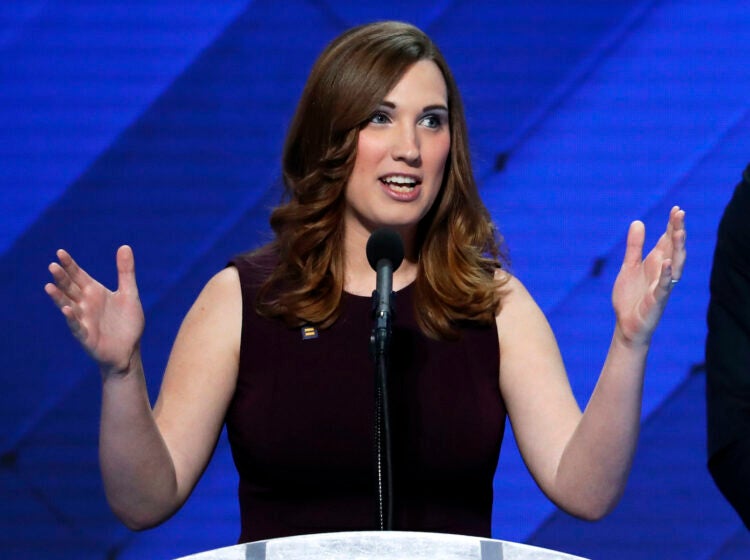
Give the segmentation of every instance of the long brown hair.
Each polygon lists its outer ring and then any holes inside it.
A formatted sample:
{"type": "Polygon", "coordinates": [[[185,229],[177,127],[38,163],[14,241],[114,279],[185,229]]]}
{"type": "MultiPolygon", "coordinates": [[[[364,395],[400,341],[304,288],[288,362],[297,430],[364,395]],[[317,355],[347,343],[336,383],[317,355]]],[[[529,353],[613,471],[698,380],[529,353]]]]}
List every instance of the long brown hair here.
{"type": "Polygon", "coordinates": [[[375,109],[415,62],[429,59],[437,64],[447,84],[451,145],[441,190],[431,209],[418,226],[419,263],[415,289],[417,319],[424,333],[434,338],[454,338],[462,322],[492,323],[499,303],[497,272],[500,267],[499,237],[479,196],[471,168],[465,119],[457,86],[442,54],[427,36],[415,26],[399,22],[382,22],[355,27],[338,37],[322,53],[311,71],[289,130],[283,154],[283,174],[287,201],[273,210],[269,221],[277,237],[268,249],[278,253],[278,263],[258,292],[257,311],[264,316],[282,318],[291,325],[311,323],[324,328],[336,321],[344,285],[343,218],[346,185],[356,159],[358,134],[375,109]]]}

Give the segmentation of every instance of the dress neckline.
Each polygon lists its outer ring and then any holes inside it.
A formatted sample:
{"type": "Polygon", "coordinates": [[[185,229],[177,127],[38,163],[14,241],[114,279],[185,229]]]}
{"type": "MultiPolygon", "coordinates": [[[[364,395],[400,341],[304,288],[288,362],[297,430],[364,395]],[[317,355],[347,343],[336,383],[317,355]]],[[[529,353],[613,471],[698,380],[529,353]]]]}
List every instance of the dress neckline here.
{"type": "MultiPolygon", "coordinates": [[[[343,295],[347,298],[353,300],[365,300],[370,301],[372,298],[372,293],[368,295],[359,295],[343,290],[343,295]]],[[[411,282],[395,292],[396,294],[409,293],[412,291],[415,281],[411,281],[411,282]]]]}

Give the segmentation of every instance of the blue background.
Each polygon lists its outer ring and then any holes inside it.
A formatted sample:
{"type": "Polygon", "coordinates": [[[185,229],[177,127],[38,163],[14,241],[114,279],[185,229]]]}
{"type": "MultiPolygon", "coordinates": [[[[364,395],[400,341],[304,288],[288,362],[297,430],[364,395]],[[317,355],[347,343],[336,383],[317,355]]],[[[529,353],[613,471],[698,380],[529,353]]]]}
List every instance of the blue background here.
{"type": "Polygon", "coordinates": [[[647,370],[641,441],[626,494],[615,512],[600,523],[583,523],[556,510],[534,486],[510,438],[503,449],[495,485],[493,536],[597,558],[750,558],[749,534],[715,488],[706,472],[703,352],[709,272],[718,219],[750,155],[750,5],[744,1],[535,0],[526,2],[380,1],[367,6],[334,0],[242,1],[4,0],[0,5],[0,292],[3,308],[0,415],[0,556],[11,558],[168,558],[235,543],[238,533],[235,473],[224,438],[188,505],[159,529],[133,534],[120,525],[106,507],[97,466],[99,376],[42,290],[56,248],[67,247],[90,272],[112,287],[115,281],[114,252],[122,242],[134,246],[147,325],[142,348],[152,396],[156,394],[171,343],[182,317],[204,283],[232,255],[266,241],[268,208],[279,200],[279,156],[284,133],[313,60],[328,41],[351,25],[379,19],[403,19],[421,26],[438,43],[455,71],[467,109],[475,167],[484,199],[510,247],[514,272],[527,284],[554,326],[579,403],[585,404],[602,363],[614,323],[609,297],[631,219],[643,219],[652,245],[674,203],[688,210],[689,264],[656,335],[647,370]]]}

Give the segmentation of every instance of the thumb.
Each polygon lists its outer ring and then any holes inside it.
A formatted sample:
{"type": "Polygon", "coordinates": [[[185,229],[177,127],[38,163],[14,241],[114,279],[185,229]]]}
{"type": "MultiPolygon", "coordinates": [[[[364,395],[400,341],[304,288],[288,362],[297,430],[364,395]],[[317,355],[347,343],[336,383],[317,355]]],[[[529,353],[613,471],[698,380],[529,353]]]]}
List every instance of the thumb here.
{"type": "Polygon", "coordinates": [[[629,228],[627,238],[626,250],[623,262],[623,266],[636,266],[640,264],[642,260],[643,248],[645,237],[645,227],[643,222],[637,220],[632,222],[629,228]]]}
{"type": "Polygon", "coordinates": [[[137,296],[138,292],[135,276],[135,267],[134,256],[132,248],[127,245],[123,245],[118,249],[116,257],[118,276],[118,291],[127,294],[133,294],[137,296]]]}

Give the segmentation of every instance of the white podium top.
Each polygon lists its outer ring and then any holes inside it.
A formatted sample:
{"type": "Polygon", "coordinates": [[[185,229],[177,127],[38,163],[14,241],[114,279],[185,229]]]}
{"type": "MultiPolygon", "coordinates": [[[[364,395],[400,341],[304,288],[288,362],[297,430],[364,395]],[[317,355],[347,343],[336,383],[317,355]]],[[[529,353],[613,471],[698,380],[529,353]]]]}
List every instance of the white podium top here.
{"type": "Polygon", "coordinates": [[[580,557],[522,544],[491,539],[458,535],[418,532],[377,531],[314,534],[272,539],[227,547],[183,557],[177,560],[375,560],[563,560],[585,560],[580,557]]]}

